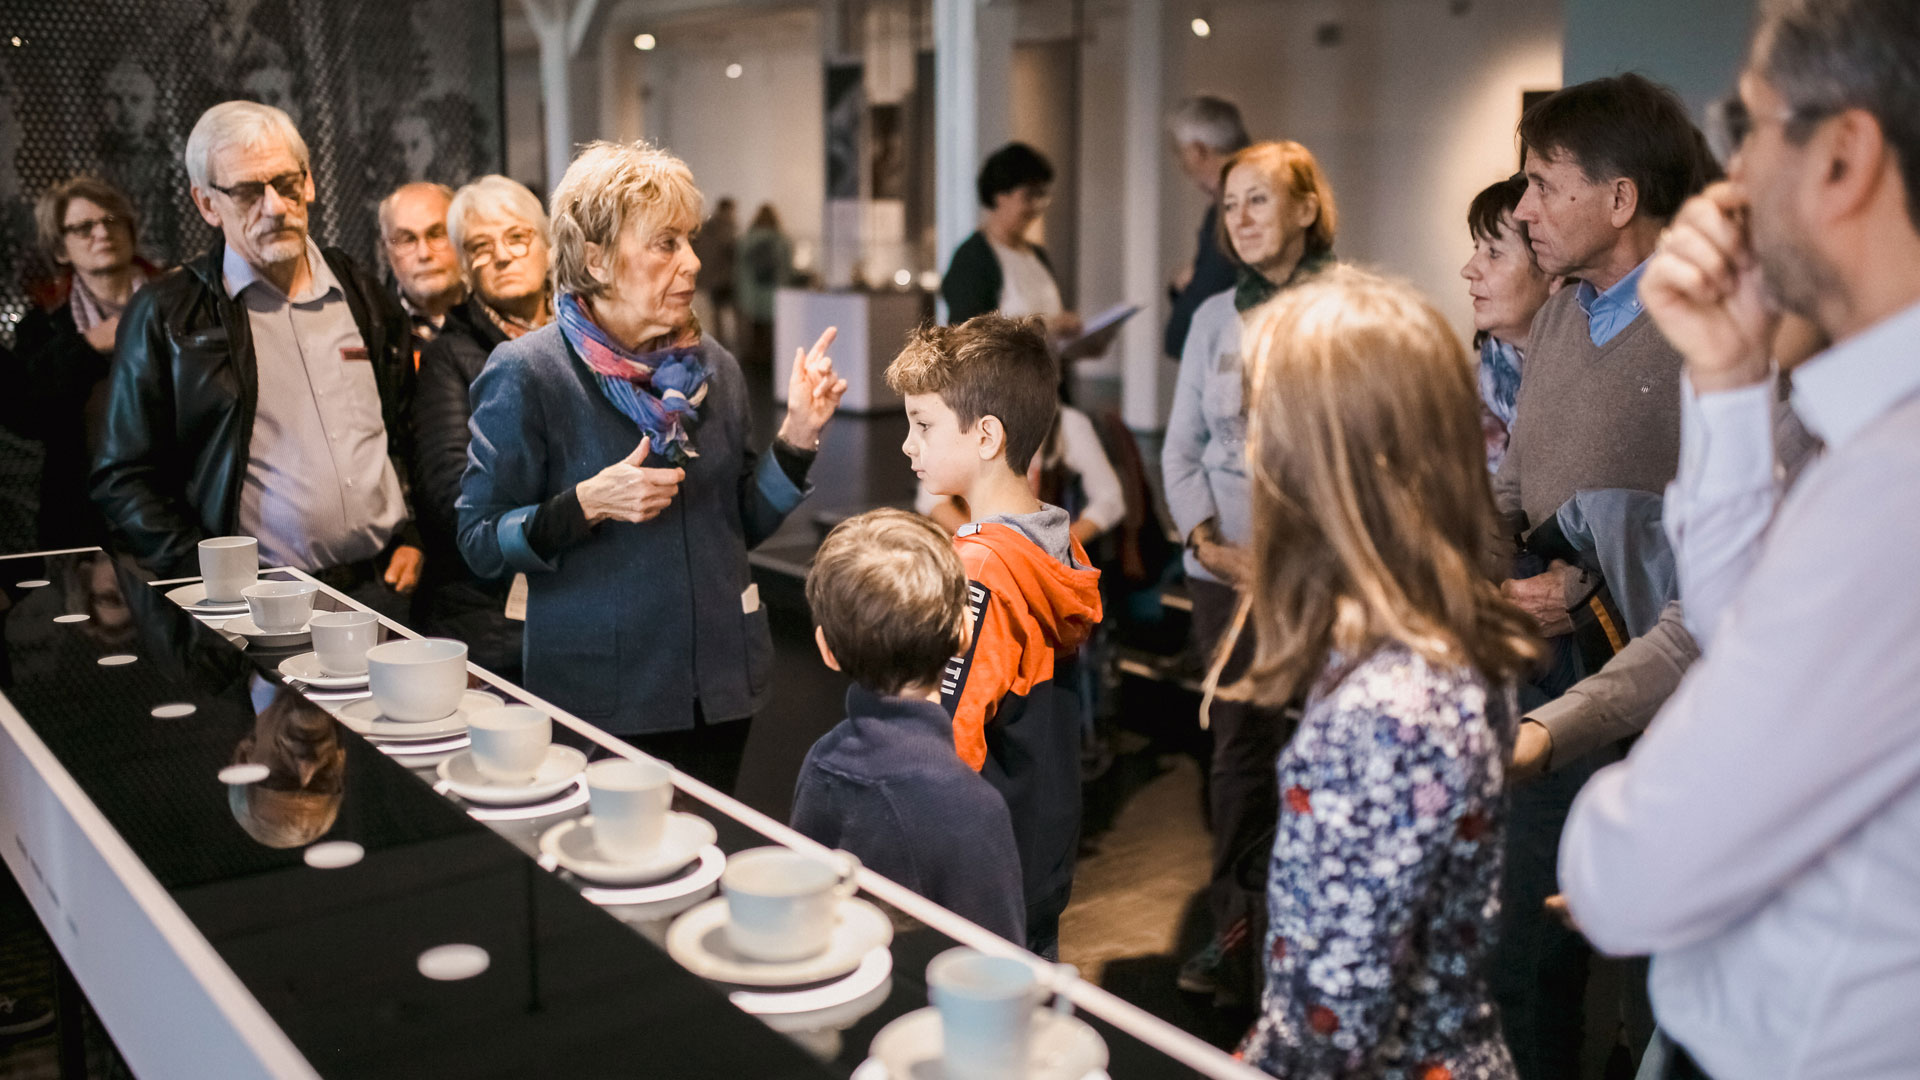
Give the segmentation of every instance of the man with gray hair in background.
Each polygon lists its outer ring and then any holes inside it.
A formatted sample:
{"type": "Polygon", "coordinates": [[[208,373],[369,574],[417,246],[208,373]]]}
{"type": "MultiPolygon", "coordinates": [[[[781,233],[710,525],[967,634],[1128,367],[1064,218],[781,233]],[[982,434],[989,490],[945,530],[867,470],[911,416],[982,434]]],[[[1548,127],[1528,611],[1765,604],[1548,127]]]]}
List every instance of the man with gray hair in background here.
{"type": "Polygon", "coordinates": [[[188,138],[184,157],[196,209],[223,237],[211,251],[137,292],[123,318],[109,388],[105,424],[92,476],[92,497],[110,527],[114,543],[162,577],[197,573],[197,542],[234,533],[256,537],[265,566],[292,565],[390,616],[403,616],[422,563],[404,487],[414,376],[407,319],[391,295],[341,251],[320,249],[307,234],[315,188],[306,144],[283,111],[257,103],[231,100],[206,110],[188,138]]]}
{"type": "Polygon", "coordinates": [[[1235,285],[1236,271],[1232,260],[1220,250],[1216,236],[1223,165],[1234,153],[1250,144],[1238,107],[1218,97],[1200,96],[1183,101],[1169,117],[1168,128],[1182,171],[1208,197],[1208,207],[1199,231],[1196,252],[1192,263],[1180,269],[1168,285],[1172,306],[1163,339],[1165,355],[1176,361],[1180,359],[1194,312],[1204,300],[1235,285]]]}
{"type": "Polygon", "coordinates": [[[380,201],[377,212],[382,254],[393,276],[397,297],[411,324],[416,351],[435,338],[444,325],[448,313],[464,300],[466,292],[457,256],[450,239],[447,213],[455,193],[444,184],[422,181],[402,185],[380,201]]]}

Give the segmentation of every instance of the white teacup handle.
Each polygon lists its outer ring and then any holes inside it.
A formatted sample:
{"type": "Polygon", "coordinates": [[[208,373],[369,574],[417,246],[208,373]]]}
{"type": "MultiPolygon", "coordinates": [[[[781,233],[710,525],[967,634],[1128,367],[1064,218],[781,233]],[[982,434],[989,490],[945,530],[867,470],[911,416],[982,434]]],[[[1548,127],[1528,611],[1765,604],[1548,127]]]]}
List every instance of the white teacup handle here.
{"type": "Polygon", "coordinates": [[[840,875],[835,887],[836,898],[843,900],[851,897],[858,892],[858,873],[862,865],[857,856],[850,852],[837,848],[831,854],[833,862],[837,864],[840,875]]]}
{"type": "Polygon", "coordinates": [[[1051,1010],[1058,1015],[1072,1015],[1074,1008],[1073,1003],[1064,990],[1067,986],[1078,979],[1078,971],[1076,966],[1068,963],[1055,963],[1046,966],[1047,970],[1041,985],[1043,993],[1050,991],[1053,995],[1051,1010]]]}

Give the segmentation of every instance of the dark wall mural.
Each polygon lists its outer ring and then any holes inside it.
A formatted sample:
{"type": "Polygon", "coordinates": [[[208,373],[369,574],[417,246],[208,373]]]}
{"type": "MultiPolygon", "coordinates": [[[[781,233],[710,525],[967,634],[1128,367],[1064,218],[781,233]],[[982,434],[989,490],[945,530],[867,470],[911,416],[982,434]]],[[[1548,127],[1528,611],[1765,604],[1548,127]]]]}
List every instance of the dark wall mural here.
{"type": "Polygon", "coordinates": [[[259,101],[287,110],[310,147],[318,198],[313,215],[314,238],[373,262],[377,237],[375,209],[383,194],[404,181],[426,179],[455,185],[503,166],[498,0],[0,0],[0,268],[0,340],[6,339],[27,302],[27,282],[49,269],[37,264],[31,214],[32,201],[46,186],[77,173],[94,173],[125,189],[141,214],[141,253],[163,267],[197,255],[217,239],[191,207],[181,152],[195,119],[211,104],[238,97],[259,101]]]}

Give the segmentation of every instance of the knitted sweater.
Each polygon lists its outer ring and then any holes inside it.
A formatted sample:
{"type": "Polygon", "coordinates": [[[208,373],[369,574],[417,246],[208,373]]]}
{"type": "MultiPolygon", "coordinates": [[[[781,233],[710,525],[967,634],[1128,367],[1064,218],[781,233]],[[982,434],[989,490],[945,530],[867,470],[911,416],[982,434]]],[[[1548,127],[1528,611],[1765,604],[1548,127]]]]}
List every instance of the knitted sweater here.
{"type": "Polygon", "coordinates": [[[1675,475],[1678,464],[1681,357],[1644,312],[1601,347],[1590,339],[1587,318],[1570,287],[1552,296],[1535,317],[1507,453],[1492,486],[1506,535],[1524,532],[1550,518],[1577,490],[1622,488],[1661,493],[1675,475]]]}

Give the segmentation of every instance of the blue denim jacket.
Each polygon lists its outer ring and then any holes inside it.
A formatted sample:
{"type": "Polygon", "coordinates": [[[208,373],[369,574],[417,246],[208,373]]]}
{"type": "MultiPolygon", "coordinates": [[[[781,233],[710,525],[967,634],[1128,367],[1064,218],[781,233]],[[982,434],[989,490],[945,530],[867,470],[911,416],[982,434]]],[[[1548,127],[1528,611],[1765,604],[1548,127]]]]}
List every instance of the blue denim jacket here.
{"type": "Polygon", "coordinates": [[[710,722],[749,717],[766,703],[772,649],[767,617],[750,582],[747,551],[773,533],[804,496],[772,458],[749,450],[750,421],[743,377],[736,360],[710,338],[704,343],[714,371],[680,492],[666,511],[644,523],[603,522],[582,542],[543,560],[527,540],[527,528],[540,504],[629,455],[642,438],[638,427],[606,400],[584,363],[572,354],[555,324],[498,346],[472,387],[471,444],[457,509],[460,548],[475,573],[492,578],[520,571],[529,577],[523,675],[528,689],[611,732],[631,735],[693,728],[696,702],[710,722]]]}

